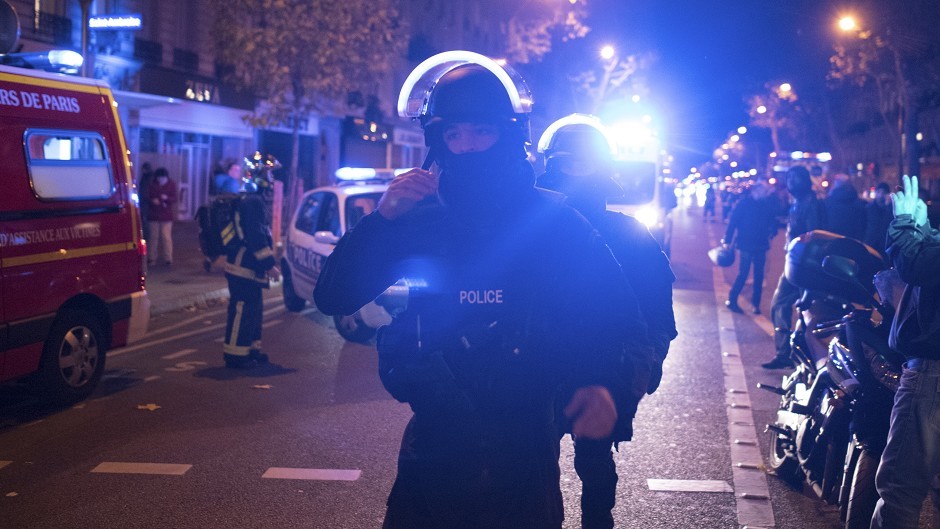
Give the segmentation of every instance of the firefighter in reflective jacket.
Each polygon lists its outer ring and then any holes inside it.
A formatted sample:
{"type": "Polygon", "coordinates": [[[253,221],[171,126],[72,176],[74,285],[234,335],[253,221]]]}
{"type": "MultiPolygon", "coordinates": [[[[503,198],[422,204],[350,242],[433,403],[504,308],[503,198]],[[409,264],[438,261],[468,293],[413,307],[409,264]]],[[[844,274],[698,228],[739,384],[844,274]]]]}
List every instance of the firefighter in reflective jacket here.
{"type": "Polygon", "coordinates": [[[226,331],[223,343],[223,355],[227,368],[248,368],[268,362],[268,356],[261,352],[262,314],[262,288],[269,288],[269,281],[279,278],[280,272],[276,265],[270,228],[266,220],[265,203],[262,193],[267,189],[266,181],[248,187],[256,192],[245,193],[239,202],[235,217],[236,236],[240,243],[231,246],[227,251],[225,271],[230,297],[228,308],[226,331]]]}
{"type": "MultiPolygon", "coordinates": [[[[548,127],[538,143],[538,149],[546,158],[546,172],[538,178],[537,185],[566,195],[568,204],[585,216],[598,231],[620,264],[625,277],[635,293],[647,325],[650,347],[645,350],[634,347],[625,348],[626,352],[639,355],[624,362],[623,377],[631,382],[631,398],[618,403],[618,423],[610,437],[602,440],[575,438],[574,466],[582,482],[582,529],[607,529],[615,527],[611,511],[614,506],[618,479],[610,445],[632,438],[632,420],[641,396],[656,391],[662,376],[662,364],[667,354],[670,343],[677,335],[672,302],[672,285],[675,280],[668,259],[646,227],[634,218],[623,214],[606,210],[606,199],[623,195],[623,190],[612,178],[612,165],[616,147],[606,129],[596,117],[580,114],[573,114],[557,121],[548,127]]],[[[636,336],[624,334],[623,339],[628,342],[638,341],[636,336]]]]}
{"type": "Polygon", "coordinates": [[[527,115],[532,98],[511,67],[468,52],[447,52],[424,61],[406,81],[398,107],[403,116],[420,118],[439,174],[416,168],[394,178],[375,211],[346,233],[327,260],[314,291],[316,306],[326,314],[350,314],[402,277],[410,279],[408,307],[378,334],[379,374],[388,393],[411,406],[414,414],[404,433],[398,460],[398,473],[388,499],[384,528],[515,529],[561,529],[563,514],[554,405],[563,385],[573,389],[563,407],[575,433],[586,438],[607,438],[616,421],[616,402],[626,395],[618,369],[624,358],[620,328],[627,325],[642,339],[647,334],[638,307],[612,255],[591,226],[556,194],[534,189],[535,173],[526,159],[527,115]]]}

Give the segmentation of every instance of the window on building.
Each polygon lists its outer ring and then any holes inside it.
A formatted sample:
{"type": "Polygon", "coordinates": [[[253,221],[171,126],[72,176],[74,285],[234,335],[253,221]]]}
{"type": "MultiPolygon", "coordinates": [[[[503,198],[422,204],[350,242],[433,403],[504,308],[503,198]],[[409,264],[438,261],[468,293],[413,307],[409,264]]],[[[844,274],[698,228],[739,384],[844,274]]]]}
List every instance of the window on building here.
{"type": "Polygon", "coordinates": [[[111,164],[103,138],[97,133],[81,131],[27,130],[26,136],[27,157],[31,184],[35,194],[41,199],[54,200],[86,200],[106,198],[112,195],[115,190],[110,168],[111,164]]]}

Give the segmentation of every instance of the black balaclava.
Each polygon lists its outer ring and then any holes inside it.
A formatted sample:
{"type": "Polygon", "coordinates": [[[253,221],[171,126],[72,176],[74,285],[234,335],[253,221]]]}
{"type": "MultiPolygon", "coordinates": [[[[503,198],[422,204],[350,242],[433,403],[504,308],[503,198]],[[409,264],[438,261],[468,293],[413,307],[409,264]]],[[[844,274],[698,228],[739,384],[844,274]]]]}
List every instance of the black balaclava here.
{"type": "Polygon", "coordinates": [[[438,160],[441,167],[438,193],[443,203],[459,214],[470,214],[499,215],[512,209],[514,205],[525,193],[534,187],[534,173],[529,163],[518,155],[518,145],[510,139],[504,138],[501,131],[501,139],[486,151],[454,154],[445,148],[438,160]]]}

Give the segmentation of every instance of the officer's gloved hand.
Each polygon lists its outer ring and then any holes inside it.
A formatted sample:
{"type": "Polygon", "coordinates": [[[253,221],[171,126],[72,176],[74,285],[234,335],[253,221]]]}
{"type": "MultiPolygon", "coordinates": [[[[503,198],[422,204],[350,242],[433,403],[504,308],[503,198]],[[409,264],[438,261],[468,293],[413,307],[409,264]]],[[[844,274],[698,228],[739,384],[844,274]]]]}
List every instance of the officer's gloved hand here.
{"type": "Polygon", "coordinates": [[[571,420],[572,427],[571,432],[575,437],[582,437],[590,439],[603,439],[610,436],[617,419],[617,410],[610,392],[604,386],[587,386],[577,390],[564,410],[564,414],[571,420]]]}
{"type": "Polygon", "coordinates": [[[651,366],[650,364],[651,371],[648,384],[646,391],[647,394],[653,394],[659,387],[663,375],[662,362],[655,361],[651,361],[651,366]]]}

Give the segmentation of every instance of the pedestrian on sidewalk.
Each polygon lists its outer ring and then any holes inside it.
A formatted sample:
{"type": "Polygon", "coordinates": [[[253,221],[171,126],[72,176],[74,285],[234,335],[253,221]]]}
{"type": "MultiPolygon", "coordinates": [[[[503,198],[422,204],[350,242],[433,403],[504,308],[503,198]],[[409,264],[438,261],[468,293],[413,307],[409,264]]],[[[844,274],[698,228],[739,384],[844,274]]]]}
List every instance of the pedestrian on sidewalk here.
{"type": "Polygon", "coordinates": [[[141,166],[141,170],[138,176],[137,193],[141,217],[143,238],[148,241],[150,240],[149,219],[150,200],[149,197],[150,187],[154,179],[152,165],[148,162],[144,162],[141,166]]]}
{"type": "Polygon", "coordinates": [[[703,212],[703,221],[707,221],[710,219],[713,223],[715,221],[716,211],[716,204],[717,198],[714,186],[710,185],[706,188],[703,212]]]}
{"type": "Polygon", "coordinates": [[[759,180],[753,185],[742,190],[740,199],[733,210],[722,243],[735,246],[739,253],[739,272],[732,286],[725,304],[729,310],[739,313],[743,312],[738,303],[738,298],[745,285],[748,276],[753,266],[753,276],[751,301],[753,314],[761,314],[760,305],[762,294],[766,256],[770,246],[770,241],[777,233],[777,224],[774,205],[769,198],[771,191],[766,182],[759,180]]]}
{"type": "MultiPolygon", "coordinates": [[[[546,156],[546,172],[537,179],[537,186],[566,194],[566,203],[579,211],[598,231],[620,264],[624,276],[634,292],[647,325],[650,347],[645,350],[625,345],[637,342],[641,337],[624,334],[625,350],[636,355],[624,358],[621,377],[630,382],[630,398],[618,403],[618,419],[612,435],[602,440],[587,439],[572,435],[574,443],[574,467],[582,483],[581,505],[582,527],[588,529],[612,529],[614,525],[612,510],[615,505],[618,476],[612,452],[620,442],[632,440],[634,418],[640,398],[657,390],[662,377],[662,366],[671,342],[677,335],[672,298],[672,285],[675,279],[667,258],[647,228],[633,217],[606,209],[607,198],[623,196],[623,189],[612,179],[613,147],[606,130],[596,118],[575,114],[558,121],[548,128],[555,132],[540,139],[538,149],[546,156]]],[[[559,432],[561,437],[570,432],[563,428],[559,432]]]]}
{"type": "Polygon", "coordinates": [[[160,259],[162,250],[163,263],[171,266],[173,259],[173,246],[172,229],[177,201],[177,185],[169,176],[166,168],[161,167],[154,170],[154,181],[150,184],[148,192],[149,210],[148,214],[149,228],[151,238],[148,242],[149,265],[153,265],[160,259]]]}
{"type": "MultiPolygon", "coordinates": [[[[826,212],[822,202],[817,199],[808,169],[802,166],[793,166],[787,172],[787,188],[793,200],[789,210],[786,237],[787,246],[792,239],[812,230],[823,229],[826,225],[826,212]]],[[[774,326],[774,333],[776,354],[774,358],[762,364],[764,369],[776,369],[793,367],[790,348],[790,338],[793,316],[793,305],[800,298],[801,289],[789,282],[784,272],[780,276],[771,304],[771,315],[774,326]]]]}
{"type": "Polygon", "coordinates": [[[918,198],[918,178],[903,176],[903,190],[892,195],[894,218],[888,229],[888,254],[901,279],[907,283],[891,326],[889,344],[906,357],[892,411],[888,438],[876,476],[876,486],[879,496],[871,522],[871,529],[916,529],[925,497],[931,492],[936,517],[940,517],[940,273],[940,232],[929,225],[926,203],[918,198]]]}

